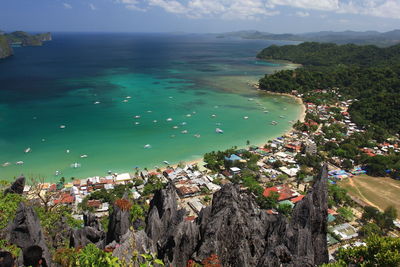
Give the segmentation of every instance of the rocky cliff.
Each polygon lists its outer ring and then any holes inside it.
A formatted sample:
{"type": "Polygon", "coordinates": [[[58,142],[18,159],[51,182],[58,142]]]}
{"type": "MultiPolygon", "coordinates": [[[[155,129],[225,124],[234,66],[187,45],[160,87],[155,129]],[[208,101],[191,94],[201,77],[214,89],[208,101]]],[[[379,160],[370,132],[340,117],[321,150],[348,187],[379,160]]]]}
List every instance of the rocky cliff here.
{"type": "Polygon", "coordinates": [[[236,185],[226,185],[214,195],[212,205],[202,210],[198,218],[193,222],[184,220],[185,211],[177,208],[175,189],[170,185],[156,193],[151,203],[145,232],[157,248],[159,258],[163,259],[167,266],[185,266],[189,259],[199,262],[213,255],[217,255],[223,266],[315,266],[328,261],[328,256],[326,239],[327,227],[327,171],[325,166],[321,174],[306,197],[295,206],[290,218],[280,215],[268,215],[265,210],[259,209],[252,196],[246,193],[242,193],[236,185]]]}
{"type": "Polygon", "coordinates": [[[8,41],[6,37],[2,35],[0,35],[0,59],[2,59],[10,56],[13,55],[13,50],[8,41]]]}

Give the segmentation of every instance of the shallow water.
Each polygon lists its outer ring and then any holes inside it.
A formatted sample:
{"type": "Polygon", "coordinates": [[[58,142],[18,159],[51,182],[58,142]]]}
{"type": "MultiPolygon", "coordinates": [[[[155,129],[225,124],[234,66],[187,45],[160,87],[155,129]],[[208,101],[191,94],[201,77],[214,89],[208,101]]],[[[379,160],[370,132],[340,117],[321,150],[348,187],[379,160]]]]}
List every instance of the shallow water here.
{"type": "Polygon", "coordinates": [[[61,176],[83,178],[96,175],[105,175],[108,170],[115,172],[133,172],[134,168],[161,166],[165,160],[172,163],[200,158],[205,152],[237,146],[245,146],[248,139],[252,144],[264,142],[290,129],[289,121],[297,119],[301,108],[293,99],[282,96],[271,96],[256,90],[248,85],[257,81],[262,75],[292,66],[279,63],[257,61],[254,57],[257,51],[273,43],[266,41],[223,39],[197,35],[125,34],[54,34],[54,40],[41,47],[16,48],[14,57],[0,61],[0,163],[11,162],[10,166],[0,168],[0,179],[10,179],[23,173],[27,176],[40,177],[55,181],[61,176]],[[71,168],[72,163],[80,163],[80,168],[71,168]],[[225,133],[217,134],[215,128],[221,128],[225,133]],[[276,126],[270,125],[273,120],[280,122],[276,126]],[[16,165],[16,161],[24,161],[23,165],[16,165]],[[28,153],[23,152],[28,147],[32,150],[28,153]],[[143,148],[148,143],[152,148],[143,148]]]}

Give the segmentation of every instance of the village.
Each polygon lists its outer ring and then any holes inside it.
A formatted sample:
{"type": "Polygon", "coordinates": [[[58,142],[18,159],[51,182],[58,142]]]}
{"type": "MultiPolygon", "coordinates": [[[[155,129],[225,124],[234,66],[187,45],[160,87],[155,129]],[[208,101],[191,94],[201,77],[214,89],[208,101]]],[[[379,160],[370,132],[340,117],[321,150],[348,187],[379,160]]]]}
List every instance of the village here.
{"type": "MultiPolygon", "coordinates": [[[[292,131],[283,136],[271,140],[263,146],[250,146],[245,149],[232,148],[224,152],[213,152],[205,155],[204,162],[191,164],[179,164],[178,166],[150,171],[137,169],[134,173],[112,173],[103,177],[92,177],[80,180],[62,181],[58,183],[40,183],[33,186],[26,185],[24,191],[30,198],[38,198],[52,192],[52,198],[48,200],[54,205],[66,205],[72,208],[75,218],[82,219],[82,202],[93,210],[96,216],[100,218],[108,215],[109,207],[113,204],[97,199],[90,199],[90,195],[99,190],[111,190],[120,185],[128,186],[133,199],[143,201],[144,205],[149,204],[152,194],[150,185],[157,183],[172,183],[176,189],[179,205],[187,210],[186,220],[194,221],[203,207],[211,204],[212,194],[216,192],[226,183],[238,183],[243,191],[248,190],[256,197],[269,200],[261,206],[270,214],[283,213],[287,215],[304,196],[312,184],[318,168],[321,164],[320,154],[327,152],[318,150],[321,145],[339,143],[355,134],[363,133],[365,129],[360,129],[351,120],[348,109],[354,99],[339,101],[329,104],[317,104],[305,101],[306,114],[304,122],[297,122],[292,131]]],[[[364,245],[358,234],[364,223],[362,219],[366,204],[355,198],[343,200],[331,195],[331,191],[339,190],[336,183],[367,172],[363,166],[355,165],[353,161],[336,156],[327,158],[329,174],[330,199],[328,213],[328,240],[330,256],[334,257],[335,252],[340,247],[352,245],[364,245]]],[[[400,152],[400,143],[398,139],[378,143],[373,147],[365,147],[359,148],[361,152],[370,157],[400,152]]],[[[400,220],[393,220],[394,227],[389,233],[394,236],[399,236],[400,220]]],[[[333,89],[329,92],[317,89],[314,94],[339,94],[333,89]]],[[[293,91],[294,96],[300,98],[305,97],[293,91]]]]}

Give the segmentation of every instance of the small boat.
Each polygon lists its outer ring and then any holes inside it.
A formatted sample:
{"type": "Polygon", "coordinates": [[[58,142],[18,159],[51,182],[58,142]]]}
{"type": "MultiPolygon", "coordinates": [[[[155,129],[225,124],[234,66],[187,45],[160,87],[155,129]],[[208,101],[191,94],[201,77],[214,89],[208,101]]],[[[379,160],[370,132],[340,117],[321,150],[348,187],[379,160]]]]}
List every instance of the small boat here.
{"type": "Polygon", "coordinates": [[[221,133],[221,135],[224,131],[222,129],[218,128],[216,128],[215,131],[217,133],[221,133]]]}
{"type": "Polygon", "coordinates": [[[191,112],[194,114],[196,114],[196,111],[191,112]]]}
{"type": "Polygon", "coordinates": [[[270,111],[266,110],[265,109],[264,113],[268,113],[270,111]]]}
{"type": "Polygon", "coordinates": [[[157,123],[157,120],[153,120],[153,123],[157,123]]]}
{"type": "Polygon", "coordinates": [[[25,153],[29,153],[31,150],[31,148],[29,147],[24,150],[25,153]]]}
{"type": "Polygon", "coordinates": [[[173,126],[173,129],[178,129],[180,127],[176,126],[173,126]]]}
{"type": "Polygon", "coordinates": [[[174,138],[176,137],[176,135],[172,135],[169,137],[174,138]]]}
{"type": "Polygon", "coordinates": [[[186,122],[182,122],[181,125],[183,126],[187,124],[186,122]]]}
{"type": "Polygon", "coordinates": [[[152,111],[150,110],[148,110],[147,113],[152,113],[152,111]]]}
{"type": "Polygon", "coordinates": [[[147,144],[143,147],[146,149],[150,149],[151,147],[151,145],[149,144],[147,144]]]}
{"type": "Polygon", "coordinates": [[[167,118],[166,121],[172,121],[174,119],[170,118],[167,118]]]}
{"type": "Polygon", "coordinates": [[[125,100],[121,101],[125,103],[129,101],[126,99],[125,100]]]}
{"type": "Polygon", "coordinates": [[[65,129],[67,127],[64,125],[60,125],[61,130],[62,129],[65,129]]]}
{"type": "Polygon", "coordinates": [[[186,117],[191,117],[192,115],[191,114],[187,114],[186,117]]]}
{"type": "Polygon", "coordinates": [[[60,171],[57,170],[55,173],[56,176],[60,175],[60,171]]]}
{"type": "Polygon", "coordinates": [[[70,153],[70,150],[68,149],[67,148],[66,153],[70,153]]]}
{"type": "Polygon", "coordinates": [[[214,108],[218,108],[220,106],[215,105],[217,106],[214,106],[214,108]]]}
{"type": "Polygon", "coordinates": [[[36,116],[32,118],[35,120],[38,118],[36,116]]]}
{"type": "Polygon", "coordinates": [[[250,117],[247,116],[242,117],[246,120],[250,117]]]}
{"type": "Polygon", "coordinates": [[[136,115],[136,116],[133,117],[137,119],[141,117],[140,115],[136,115]]]}
{"type": "Polygon", "coordinates": [[[254,101],[254,99],[253,98],[249,98],[248,101],[254,101]]]}
{"type": "Polygon", "coordinates": [[[101,103],[102,102],[96,101],[93,103],[96,105],[101,103]]]}
{"type": "Polygon", "coordinates": [[[139,125],[141,123],[139,122],[135,122],[135,125],[139,125]]]}
{"type": "Polygon", "coordinates": [[[11,165],[11,163],[10,162],[6,162],[2,164],[2,167],[6,167],[11,165]]]}
{"type": "Polygon", "coordinates": [[[81,164],[77,163],[74,163],[72,164],[71,165],[72,168],[77,168],[81,167],[81,164]]]}
{"type": "Polygon", "coordinates": [[[214,124],[218,126],[222,125],[220,122],[218,122],[216,123],[214,124]]]}
{"type": "Polygon", "coordinates": [[[272,120],[271,125],[277,125],[279,123],[275,121],[273,121],[272,120]]]}
{"type": "Polygon", "coordinates": [[[47,140],[43,138],[43,139],[40,140],[43,142],[45,142],[47,140]]]}
{"type": "Polygon", "coordinates": [[[126,99],[130,99],[131,97],[132,96],[127,96],[126,99]]]}
{"type": "Polygon", "coordinates": [[[199,138],[202,136],[199,134],[195,134],[194,137],[199,138]]]}
{"type": "Polygon", "coordinates": [[[164,164],[170,165],[171,164],[167,161],[163,161],[164,164]]]}
{"type": "Polygon", "coordinates": [[[181,131],[182,134],[187,134],[189,132],[186,130],[181,131]]]}
{"type": "Polygon", "coordinates": [[[212,114],[211,117],[216,117],[216,114],[212,114]]]}
{"type": "Polygon", "coordinates": [[[87,158],[89,156],[85,154],[84,154],[79,157],[83,158],[87,158]]]}
{"type": "Polygon", "coordinates": [[[281,115],[278,117],[283,118],[284,118],[284,115],[281,115]]]}
{"type": "Polygon", "coordinates": [[[170,96],[168,97],[171,99],[174,97],[170,96]]]}
{"type": "Polygon", "coordinates": [[[17,161],[16,163],[17,165],[21,165],[25,163],[22,161],[17,161]]]}

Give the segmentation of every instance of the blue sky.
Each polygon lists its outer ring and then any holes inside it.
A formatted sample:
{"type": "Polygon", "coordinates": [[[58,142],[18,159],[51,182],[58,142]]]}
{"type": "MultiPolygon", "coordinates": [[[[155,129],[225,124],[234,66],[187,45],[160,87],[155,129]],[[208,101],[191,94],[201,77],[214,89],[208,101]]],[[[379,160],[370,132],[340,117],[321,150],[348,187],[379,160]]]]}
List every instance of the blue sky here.
{"type": "Polygon", "coordinates": [[[113,32],[222,32],[251,29],[275,33],[296,33],[329,30],[339,31],[346,30],[355,30],[360,31],[371,30],[386,31],[400,28],[400,0],[1,0],[2,4],[0,11],[0,29],[8,31],[16,30],[37,31],[64,31],[85,32],[90,31],[113,32]]]}

